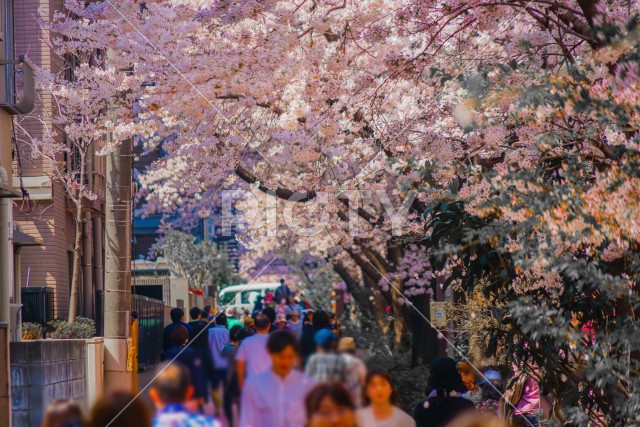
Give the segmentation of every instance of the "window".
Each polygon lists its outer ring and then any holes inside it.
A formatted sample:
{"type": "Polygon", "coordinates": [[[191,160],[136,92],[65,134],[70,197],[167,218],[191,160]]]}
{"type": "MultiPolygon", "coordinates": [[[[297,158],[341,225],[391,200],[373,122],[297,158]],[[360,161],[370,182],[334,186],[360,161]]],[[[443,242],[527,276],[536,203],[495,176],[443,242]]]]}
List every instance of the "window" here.
{"type": "MultiPolygon", "coordinates": [[[[14,60],[13,19],[13,0],[0,0],[0,60],[14,60]]],[[[0,67],[0,103],[5,104],[15,104],[15,81],[14,76],[16,67],[12,64],[7,64],[0,67]]]]}
{"type": "Polygon", "coordinates": [[[76,80],[75,71],[78,66],[78,58],[76,54],[72,53],[69,53],[64,56],[65,68],[65,78],[67,81],[72,82],[76,80]]]}
{"type": "MultiPolygon", "coordinates": [[[[65,134],[63,137],[63,143],[69,147],[69,151],[64,151],[64,156],[65,172],[69,172],[74,174],[74,180],[78,183],[80,183],[80,175],[82,158],[81,157],[80,150],[77,144],[73,144],[70,142],[65,134]]],[[[85,173],[84,185],[88,185],[90,171],[86,168],[85,173]]]]}
{"type": "Polygon", "coordinates": [[[7,14],[8,2],[10,0],[0,0],[0,42],[5,42],[6,22],[6,18],[7,14]]]}

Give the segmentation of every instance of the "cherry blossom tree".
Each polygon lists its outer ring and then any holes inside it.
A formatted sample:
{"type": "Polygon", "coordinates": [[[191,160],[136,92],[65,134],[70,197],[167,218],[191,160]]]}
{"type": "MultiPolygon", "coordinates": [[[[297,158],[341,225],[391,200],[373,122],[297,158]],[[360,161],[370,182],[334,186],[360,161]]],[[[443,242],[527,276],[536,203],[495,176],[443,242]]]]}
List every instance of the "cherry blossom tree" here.
{"type": "Polygon", "coordinates": [[[113,0],[86,5],[75,4],[74,22],[81,18],[118,28],[103,37],[122,60],[135,65],[135,74],[155,83],[140,96],[140,119],[152,127],[166,154],[146,172],[143,189],[149,211],[180,211],[185,217],[209,215],[221,190],[248,183],[246,214],[265,211],[248,225],[247,240],[260,249],[260,238],[277,236],[277,244],[327,259],[349,287],[363,282],[381,307],[390,307],[396,350],[401,348],[404,329],[412,326],[413,298],[435,291],[434,269],[447,276],[446,283],[463,299],[479,291],[496,309],[491,323],[502,342],[488,342],[487,348],[503,351],[538,380],[562,405],[561,421],[629,424],[638,408],[637,347],[629,337],[637,336],[638,175],[638,6],[636,1],[563,0],[439,2],[429,0],[291,1],[280,0],[206,3],[194,0],[162,0],[140,3],[113,0]],[[597,329],[596,345],[581,338],[583,326],[597,329]],[[571,347],[560,339],[568,336],[579,345],[571,347]]]}
{"type": "Polygon", "coordinates": [[[41,22],[45,34],[51,36],[47,41],[56,57],[54,63],[62,66],[36,69],[36,79],[41,107],[39,115],[21,116],[17,123],[20,142],[26,146],[30,155],[36,159],[45,159],[46,173],[54,183],[62,187],[72,210],[75,227],[71,284],[68,320],[72,322],[76,319],[78,292],[81,270],[83,211],[97,197],[96,190],[89,185],[89,166],[94,159],[110,152],[117,144],[138,134],[146,135],[145,124],[134,122],[131,112],[135,91],[140,87],[141,77],[123,71],[123,63],[114,58],[107,59],[108,47],[104,39],[113,29],[112,25],[101,21],[80,20],[57,11],[51,21],[41,22]],[[28,123],[37,123],[45,131],[41,134],[33,134],[28,123]]]}

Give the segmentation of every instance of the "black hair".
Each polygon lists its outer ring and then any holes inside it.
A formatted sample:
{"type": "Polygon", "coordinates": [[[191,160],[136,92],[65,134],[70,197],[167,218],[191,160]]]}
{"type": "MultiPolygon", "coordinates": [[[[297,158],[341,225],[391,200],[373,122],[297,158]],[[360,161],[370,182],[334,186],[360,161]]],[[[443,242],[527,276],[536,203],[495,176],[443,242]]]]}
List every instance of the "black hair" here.
{"type": "Polygon", "coordinates": [[[325,310],[319,310],[314,313],[312,323],[313,329],[318,330],[325,329],[329,329],[330,323],[329,316],[325,310]]]}
{"type": "Polygon", "coordinates": [[[310,420],[313,415],[318,412],[323,400],[328,397],[330,399],[338,406],[343,408],[347,408],[353,411],[356,410],[350,392],[340,383],[321,383],[313,388],[306,397],[305,402],[305,406],[307,414],[307,419],[310,420]]]}
{"type": "Polygon", "coordinates": [[[252,336],[256,333],[254,329],[250,327],[242,327],[240,331],[237,334],[237,339],[238,341],[242,341],[246,338],[252,336]]]}
{"type": "Polygon", "coordinates": [[[179,308],[173,308],[170,312],[170,317],[173,323],[180,321],[184,316],[184,312],[183,309],[179,308]]]}
{"type": "Polygon", "coordinates": [[[238,341],[238,337],[237,336],[240,331],[242,328],[243,327],[237,324],[231,328],[229,332],[229,336],[231,341],[238,341]]]}
{"type": "Polygon", "coordinates": [[[201,315],[202,311],[197,307],[192,307],[189,312],[189,314],[192,320],[197,320],[201,315]]]}
{"type": "Polygon", "coordinates": [[[275,322],[277,315],[276,311],[272,308],[271,307],[267,307],[262,310],[262,314],[266,315],[268,317],[269,321],[271,324],[275,323],[275,322]]]}
{"type": "Polygon", "coordinates": [[[254,321],[255,326],[257,330],[261,331],[262,330],[268,329],[271,323],[270,319],[269,318],[266,314],[259,314],[255,316],[254,321]]]}
{"type": "Polygon", "coordinates": [[[281,278],[280,281],[281,285],[283,285],[285,281],[284,278],[281,278]]]}
{"type": "Polygon", "coordinates": [[[204,305],[203,311],[206,315],[207,316],[209,315],[211,310],[211,306],[210,305],[206,305],[205,307],[204,305]]]}
{"type": "Polygon", "coordinates": [[[227,317],[225,313],[223,312],[222,312],[216,316],[215,321],[216,325],[223,326],[227,327],[227,317]]]}
{"type": "Polygon", "coordinates": [[[367,373],[363,389],[363,397],[365,405],[369,405],[371,402],[366,393],[367,388],[372,380],[376,377],[380,377],[389,383],[391,390],[390,401],[392,404],[397,406],[400,402],[399,395],[395,386],[388,371],[384,369],[380,368],[373,368],[367,373]]]}
{"type": "Polygon", "coordinates": [[[284,330],[279,330],[270,334],[267,343],[267,349],[269,353],[280,353],[288,347],[292,347],[297,354],[299,351],[297,338],[293,334],[288,331],[284,330]]]}

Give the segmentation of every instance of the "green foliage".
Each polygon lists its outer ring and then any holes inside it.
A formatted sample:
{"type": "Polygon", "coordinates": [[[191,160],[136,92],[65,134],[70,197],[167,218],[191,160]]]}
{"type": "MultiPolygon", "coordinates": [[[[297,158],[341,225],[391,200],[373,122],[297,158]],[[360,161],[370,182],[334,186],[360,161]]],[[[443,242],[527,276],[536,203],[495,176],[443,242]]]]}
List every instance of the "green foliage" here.
{"type": "Polygon", "coordinates": [[[48,323],[48,337],[54,339],[86,339],[93,338],[96,333],[95,321],[91,319],[82,317],[77,317],[73,323],[60,319],[53,320],[48,323]]]}
{"type": "Polygon", "coordinates": [[[37,323],[29,322],[23,322],[21,327],[22,333],[22,340],[33,340],[42,339],[42,325],[37,323]]]}

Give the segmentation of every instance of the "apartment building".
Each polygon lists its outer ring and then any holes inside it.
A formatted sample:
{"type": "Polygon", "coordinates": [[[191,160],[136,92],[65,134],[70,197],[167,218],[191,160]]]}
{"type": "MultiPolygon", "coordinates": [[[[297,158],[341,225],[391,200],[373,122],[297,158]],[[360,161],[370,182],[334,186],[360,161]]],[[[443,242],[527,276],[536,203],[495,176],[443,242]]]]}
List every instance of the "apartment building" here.
{"type": "MultiPolygon", "coordinates": [[[[20,144],[22,135],[18,135],[18,148],[13,162],[14,171],[13,184],[17,189],[21,184],[27,191],[30,198],[17,201],[13,215],[19,231],[39,241],[42,245],[23,248],[16,270],[16,281],[20,287],[51,287],[54,292],[54,318],[64,318],[68,315],[73,261],[73,250],[75,235],[75,222],[71,203],[63,187],[51,179],[51,165],[49,160],[32,156],[26,143],[20,144]]],[[[106,159],[89,152],[86,162],[87,173],[85,183],[98,197],[93,201],[86,201],[83,207],[82,244],[82,268],[78,302],[78,315],[94,317],[96,290],[103,290],[104,270],[104,249],[105,175],[106,159]]],[[[56,56],[46,41],[50,36],[38,23],[37,17],[48,19],[62,7],[62,2],[53,0],[21,0],[14,3],[15,52],[26,55],[35,65],[57,72],[64,73],[67,78],[73,78],[73,61],[69,58],[61,58],[56,56]]],[[[52,129],[52,96],[46,93],[39,93],[34,113],[44,120],[27,120],[21,124],[32,137],[42,136],[48,127],[52,129]]],[[[71,153],[60,159],[71,167],[80,160],[71,153]]],[[[59,131],[60,142],[68,143],[65,136],[59,131]]]]}

